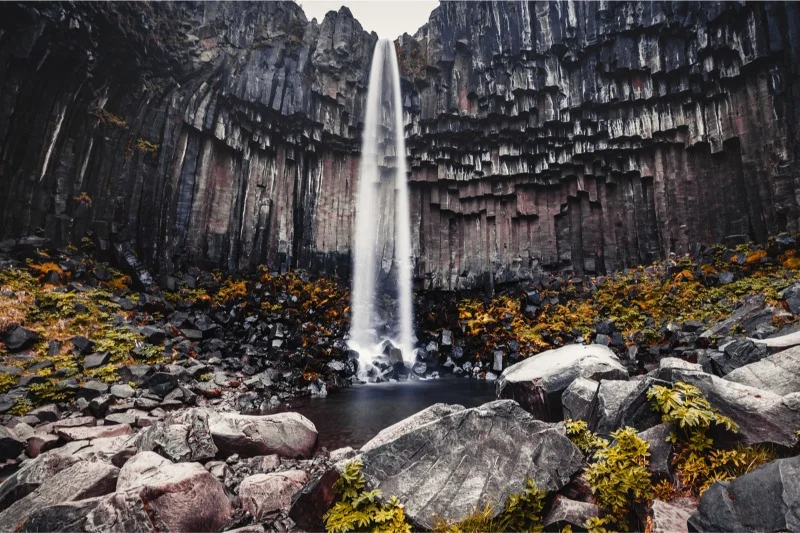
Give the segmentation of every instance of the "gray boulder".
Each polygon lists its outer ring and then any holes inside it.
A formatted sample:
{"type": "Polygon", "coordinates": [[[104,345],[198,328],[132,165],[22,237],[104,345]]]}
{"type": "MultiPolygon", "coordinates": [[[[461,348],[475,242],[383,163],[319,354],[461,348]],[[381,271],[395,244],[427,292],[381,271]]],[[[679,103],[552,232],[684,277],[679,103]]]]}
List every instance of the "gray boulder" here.
{"type": "Polygon", "coordinates": [[[550,492],[560,490],[582,466],[582,453],[565,437],[563,426],[550,424],[537,420],[512,400],[500,400],[470,409],[458,409],[420,425],[420,416],[410,422],[414,429],[402,431],[397,426],[393,431],[395,437],[376,446],[368,444],[358,457],[364,462],[363,471],[369,486],[381,489],[384,497],[397,496],[404,505],[406,515],[415,526],[432,529],[434,516],[439,515],[448,520],[460,519],[477,506],[493,501],[499,511],[509,495],[522,489],[527,478],[532,478],[538,486],[550,492]]]}
{"type": "Polygon", "coordinates": [[[759,361],[736,369],[725,376],[726,380],[766,390],[781,395],[800,392],[800,347],[794,347],[775,354],[759,361]]]}
{"type": "Polygon", "coordinates": [[[649,511],[650,520],[652,525],[652,533],[688,533],[688,528],[687,521],[698,506],[692,499],[686,498],[679,498],[668,503],[658,499],[654,500],[649,511]]]}
{"type": "Polygon", "coordinates": [[[47,506],[99,496],[112,492],[115,488],[119,469],[111,464],[103,462],[79,461],[46,480],[34,491],[14,503],[0,514],[0,524],[14,531],[33,511],[47,506]]]}
{"type": "Polygon", "coordinates": [[[589,518],[600,516],[600,510],[597,505],[590,503],[573,500],[560,495],[557,495],[549,511],[543,520],[543,526],[549,530],[554,529],[561,530],[567,526],[583,529],[585,523],[589,518]]]}
{"type": "Polygon", "coordinates": [[[317,442],[317,430],[312,422],[298,413],[289,412],[263,416],[255,416],[226,412],[214,412],[209,415],[209,428],[215,444],[223,454],[238,454],[245,457],[261,455],[277,454],[283,457],[309,457],[313,452],[317,442]]]}
{"type": "Polygon", "coordinates": [[[136,447],[141,451],[153,451],[174,462],[201,461],[214,458],[218,450],[211,436],[208,413],[199,409],[192,409],[164,419],[151,426],[136,438],[136,447]]]}
{"type": "Polygon", "coordinates": [[[640,386],[640,382],[634,381],[604,380],[599,383],[591,408],[591,413],[589,417],[589,428],[603,436],[608,436],[619,427],[619,423],[623,409],[630,405],[629,399],[635,395],[640,386]]]}
{"type": "Polygon", "coordinates": [[[591,414],[592,404],[598,389],[599,383],[593,380],[585,378],[578,378],[569,385],[562,394],[562,409],[564,420],[581,420],[588,421],[591,414]]]}
{"type": "Polygon", "coordinates": [[[670,478],[672,471],[672,465],[673,451],[672,444],[666,440],[675,429],[672,424],[660,424],[637,434],[639,437],[648,443],[650,455],[648,459],[648,467],[653,474],[662,478],[670,478]]]}
{"type": "Polygon", "coordinates": [[[108,523],[99,519],[99,514],[123,513],[127,515],[135,514],[135,509],[142,507],[147,510],[149,521],[160,531],[217,531],[234,512],[222,484],[199,463],[173,463],[152,452],[142,452],[129,460],[120,471],[116,495],[90,514],[87,521],[98,523],[108,523]]]}
{"type": "Polygon", "coordinates": [[[496,383],[497,397],[516,400],[525,409],[541,420],[550,421],[562,421],[562,393],[573,381],[581,377],[599,381],[605,379],[628,380],[628,372],[609,347],[596,345],[571,345],[541,353],[506,368],[496,383]]]}
{"type": "Polygon", "coordinates": [[[767,347],[762,344],[757,344],[751,340],[744,340],[732,340],[722,345],[717,352],[710,351],[708,353],[711,372],[719,376],[724,376],[736,369],[758,361],[770,355],[767,347]]]}
{"type": "Polygon", "coordinates": [[[791,531],[800,531],[800,455],[789,458],[776,460],[730,482],[714,483],[701,497],[697,511],[690,518],[688,522],[691,529],[698,532],[791,531]]]}
{"type": "Polygon", "coordinates": [[[42,455],[34,460],[25,462],[19,470],[8,477],[0,485],[0,509],[5,509],[18,500],[26,496],[35,490],[44,482],[63,470],[77,463],[80,459],[71,455],[64,456],[50,453],[42,455]]]}
{"type": "Polygon", "coordinates": [[[382,430],[374,437],[360,448],[360,452],[366,452],[376,448],[394,440],[408,433],[416,431],[421,427],[427,424],[438,420],[444,417],[465,409],[462,405],[452,404],[437,403],[421,411],[382,430]]]}

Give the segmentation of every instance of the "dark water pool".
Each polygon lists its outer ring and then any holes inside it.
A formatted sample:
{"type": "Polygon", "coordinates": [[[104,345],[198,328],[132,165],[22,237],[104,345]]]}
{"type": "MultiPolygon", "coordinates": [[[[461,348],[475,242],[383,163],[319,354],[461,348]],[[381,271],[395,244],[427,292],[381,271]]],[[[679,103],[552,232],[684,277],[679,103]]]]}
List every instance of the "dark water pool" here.
{"type": "Polygon", "coordinates": [[[361,385],[332,392],[325,398],[299,398],[281,406],[278,411],[295,411],[304,415],[314,423],[319,433],[320,445],[332,450],[344,446],[360,447],[383,429],[431,405],[441,402],[474,407],[495,399],[494,381],[454,378],[447,379],[361,385]]]}

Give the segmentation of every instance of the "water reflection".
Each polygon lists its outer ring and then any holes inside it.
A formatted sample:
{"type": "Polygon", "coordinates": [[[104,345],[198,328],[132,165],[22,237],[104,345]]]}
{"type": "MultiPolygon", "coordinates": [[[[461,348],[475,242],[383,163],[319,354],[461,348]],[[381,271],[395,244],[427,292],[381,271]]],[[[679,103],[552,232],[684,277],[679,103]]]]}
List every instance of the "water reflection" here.
{"type": "Polygon", "coordinates": [[[332,450],[344,446],[360,447],[381,430],[435,403],[448,403],[474,407],[495,399],[494,383],[482,380],[453,378],[448,379],[362,385],[333,392],[325,398],[300,398],[281,405],[276,411],[296,411],[309,418],[315,425],[319,433],[320,445],[332,450]]]}

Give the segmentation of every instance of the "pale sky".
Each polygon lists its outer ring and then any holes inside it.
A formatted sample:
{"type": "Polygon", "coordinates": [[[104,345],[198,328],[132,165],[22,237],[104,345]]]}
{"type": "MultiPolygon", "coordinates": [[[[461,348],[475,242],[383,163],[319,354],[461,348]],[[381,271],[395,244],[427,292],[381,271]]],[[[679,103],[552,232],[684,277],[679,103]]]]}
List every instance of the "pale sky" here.
{"type": "Polygon", "coordinates": [[[295,0],[300,4],[309,20],[316,18],[318,23],[322,22],[326,13],[331,10],[337,11],[343,5],[347,6],[366,31],[375,31],[380,38],[394,39],[405,33],[413,34],[423,25],[428,22],[431,11],[438,6],[439,0],[295,0]]]}

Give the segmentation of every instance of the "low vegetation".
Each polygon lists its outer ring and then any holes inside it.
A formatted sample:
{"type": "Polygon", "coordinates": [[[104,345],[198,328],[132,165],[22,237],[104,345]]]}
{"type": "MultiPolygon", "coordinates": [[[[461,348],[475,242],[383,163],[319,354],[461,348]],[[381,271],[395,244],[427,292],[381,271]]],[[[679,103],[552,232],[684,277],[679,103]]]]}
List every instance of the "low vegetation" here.
{"type": "Polygon", "coordinates": [[[712,323],[730,315],[742,298],[753,295],[762,295],[768,305],[781,305],[780,291],[800,279],[800,259],[795,248],[777,252],[771,243],[767,248],[747,245],[728,250],[721,246],[712,248],[698,258],[689,256],[632,268],[610,275],[584,279],[576,278],[538,290],[541,303],[531,307],[525,303],[526,294],[517,288],[493,298],[473,297],[463,299],[456,304],[459,318],[472,354],[477,358],[489,358],[495,349],[510,347],[522,358],[572,342],[579,337],[590,340],[599,321],[609,321],[621,334],[625,345],[656,345],[662,341],[666,326],[671,322],[699,321],[704,324],[712,323]]]}
{"type": "Polygon", "coordinates": [[[396,498],[391,496],[385,504],[378,500],[383,496],[380,490],[365,490],[366,481],[362,472],[363,465],[359,460],[348,462],[344,471],[334,485],[337,500],[323,518],[325,522],[326,531],[330,533],[345,533],[351,531],[391,532],[396,533],[411,532],[411,526],[407,523],[403,507],[396,498]]]}
{"type": "Polygon", "coordinates": [[[680,497],[699,497],[713,482],[731,480],[777,458],[776,450],[765,446],[726,446],[722,441],[715,441],[711,434],[714,428],[734,434],[738,431],[737,425],[710,405],[699,389],[689,384],[678,382],[671,386],[654,386],[647,392],[653,408],[662,414],[662,422],[674,425],[675,431],[667,438],[673,447],[675,479],[655,482],[648,468],[649,446],[631,427],[622,428],[611,434],[611,441],[593,434],[584,421],[565,421],[567,436],[586,456],[588,465],[583,474],[603,512],[600,517],[590,519],[585,525],[590,531],[598,532],[641,529],[637,507],[644,509],[656,498],[667,501],[680,497]]]}

